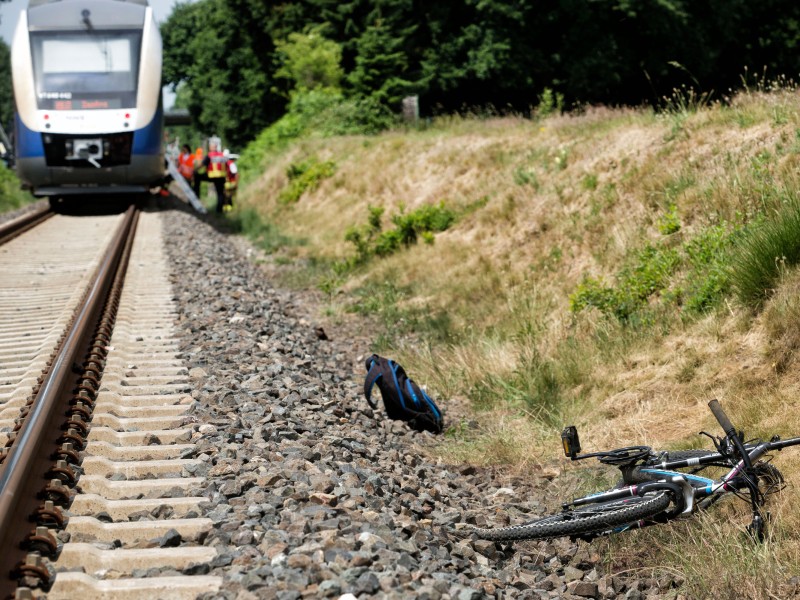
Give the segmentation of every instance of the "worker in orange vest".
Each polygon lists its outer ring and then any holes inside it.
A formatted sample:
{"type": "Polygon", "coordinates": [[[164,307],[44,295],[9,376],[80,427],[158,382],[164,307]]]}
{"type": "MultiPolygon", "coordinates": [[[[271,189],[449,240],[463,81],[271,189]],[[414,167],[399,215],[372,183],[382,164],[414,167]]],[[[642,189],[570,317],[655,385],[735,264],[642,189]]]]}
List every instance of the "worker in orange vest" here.
{"type": "Polygon", "coordinates": [[[209,141],[209,151],[202,164],[205,168],[206,174],[206,178],[214,185],[217,197],[216,213],[220,214],[224,212],[225,198],[226,164],[227,160],[220,150],[220,142],[219,138],[211,138],[209,141]]]}
{"type": "Polygon", "coordinates": [[[193,185],[194,171],[194,163],[195,157],[186,143],[181,147],[181,152],[178,157],[178,171],[180,173],[190,186],[193,185]]]}

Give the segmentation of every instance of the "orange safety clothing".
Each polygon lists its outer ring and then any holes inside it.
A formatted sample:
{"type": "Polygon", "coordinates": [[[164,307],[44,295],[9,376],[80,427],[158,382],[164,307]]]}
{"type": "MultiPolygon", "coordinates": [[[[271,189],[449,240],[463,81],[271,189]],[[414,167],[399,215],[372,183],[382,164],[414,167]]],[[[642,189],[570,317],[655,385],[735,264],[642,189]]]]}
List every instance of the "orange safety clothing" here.
{"type": "Polygon", "coordinates": [[[178,158],[178,169],[181,175],[188,180],[192,178],[194,171],[194,166],[195,158],[194,154],[185,154],[181,153],[178,158]]]}

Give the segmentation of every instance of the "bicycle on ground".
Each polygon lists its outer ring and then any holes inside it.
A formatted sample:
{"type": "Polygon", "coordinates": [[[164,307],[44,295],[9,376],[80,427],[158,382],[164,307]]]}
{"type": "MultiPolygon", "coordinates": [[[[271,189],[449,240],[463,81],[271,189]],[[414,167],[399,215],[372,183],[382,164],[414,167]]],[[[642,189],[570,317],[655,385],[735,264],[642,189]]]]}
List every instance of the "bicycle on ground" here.
{"type": "Polygon", "coordinates": [[[763,509],[767,496],[784,488],[784,477],[771,462],[770,452],[800,444],[800,437],[782,440],[776,435],[768,441],[744,440],[744,435],[734,427],[717,400],[711,400],[708,406],[726,434],[719,438],[706,432],[699,432],[712,440],[717,451],[703,450],[655,451],[648,446],[634,446],[605,451],[582,454],[577,429],[573,426],[566,427],[561,434],[565,455],[574,461],[595,457],[602,463],[618,467],[622,474],[622,481],[613,489],[584,496],[563,504],[562,512],[517,525],[490,529],[474,528],[470,531],[482,539],[500,541],[555,538],[564,536],[590,541],[597,537],[668,522],[674,519],[686,517],[705,509],[724,497],[733,495],[751,503],[752,521],[746,530],[757,540],[763,541],[768,514],[763,509]],[[718,480],[701,474],[712,467],[721,467],[727,471],[718,480]]]}

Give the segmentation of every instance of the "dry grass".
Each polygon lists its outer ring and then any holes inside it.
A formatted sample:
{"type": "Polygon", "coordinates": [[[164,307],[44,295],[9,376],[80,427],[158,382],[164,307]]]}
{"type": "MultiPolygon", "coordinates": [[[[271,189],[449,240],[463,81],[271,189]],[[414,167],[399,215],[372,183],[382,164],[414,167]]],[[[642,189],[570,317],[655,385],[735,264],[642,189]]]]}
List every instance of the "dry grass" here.
{"type": "MultiPolygon", "coordinates": [[[[800,275],[788,268],[777,291],[758,314],[728,299],[703,317],[682,318],[677,309],[661,312],[649,327],[629,328],[596,312],[570,313],[569,296],[587,275],[611,281],[630,250],[660,240],[659,220],[673,204],[681,221],[676,244],[715,223],[748,219],[781,206],[787,194],[799,186],[800,100],[794,92],[741,94],[729,105],[658,116],[649,111],[594,109],[578,116],[560,116],[537,122],[511,118],[489,120],[447,119],[423,131],[302,142],[273,164],[242,198],[289,235],[307,239],[308,245],[287,250],[290,255],[337,261],[354,253],[343,237],[347,227],[367,222],[367,206],[383,206],[387,214],[441,201],[459,210],[486,199],[430,245],[421,244],[371,263],[341,279],[335,302],[347,302],[358,289],[374,290],[383,282],[411,291],[397,301],[396,310],[448,316],[450,338],[438,344],[418,330],[415,344],[403,344],[405,337],[383,338],[388,350],[435,393],[447,411],[449,402],[482,407],[477,428],[465,425],[472,418],[464,411],[440,450],[444,458],[506,464],[519,470],[557,460],[559,426],[568,421],[580,425],[585,449],[644,443],[663,448],[697,445],[699,430],[718,431],[705,403],[719,397],[735,422],[754,435],[800,435],[796,350],[800,347],[800,275]],[[337,173],[291,207],[276,203],[289,165],[310,156],[336,162],[337,173]],[[540,391],[554,397],[550,406],[526,403],[524,394],[540,391]],[[513,382],[507,394],[486,395],[504,382],[513,382]]],[[[800,566],[800,518],[791,508],[798,499],[794,486],[782,494],[773,540],[762,548],[742,545],[726,509],[658,533],[644,532],[611,546],[619,568],[663,568],[684,573],[692,597],[781,598],[788,575],[800,566]],[[702,586],[718,573],[727,573],[718,592],[702,586]],[[743,595],[726,595],[739,580],[743,595]],[[642,555],[642,541],[658,548],[642,555]]],[[[800,481],[800,461],[791,448],[775,459],[789,482],[800,481]]]]}
{"type": "Polygon", "coordinates": [[[743,502],[725,502],[715,506],[707,512],[683,521],[675,521],[666,526],[650,528],[601,542],[609,558],[611,569],[615,572],[634,572],[644,576],[664,574],[677,575],[685,581],[683,592],[690,598],[725,600],[732,598],[752,600],[786,600],[800,597],[800,587],[793,581],[799,557],[795,534],[797,523],[796,511],[792,509],[798,500],[796,491],[785,491],[771,498],[769,505],[772,525],[763,544],[755,543],[745,530],[750,518],[749,508],[743,502]]]}

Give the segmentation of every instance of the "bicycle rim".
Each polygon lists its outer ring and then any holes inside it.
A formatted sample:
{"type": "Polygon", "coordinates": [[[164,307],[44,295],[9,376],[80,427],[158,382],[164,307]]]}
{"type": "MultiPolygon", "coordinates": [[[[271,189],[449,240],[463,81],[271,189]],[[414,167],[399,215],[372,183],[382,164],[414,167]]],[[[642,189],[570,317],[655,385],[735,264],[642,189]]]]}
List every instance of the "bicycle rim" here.
{"type": "Polygon", "coordinates": [[[520,525],[493,529],[476,528],[474,532],[479,538],[496,541],[510,541],[532,539],[546,539],[567,536],[577,536],[605,531],[653,517],[665,511],[671,502],[671,495],[666,492],[659,492],[653,495],[640,496],[582,506],[520,525]]]}

